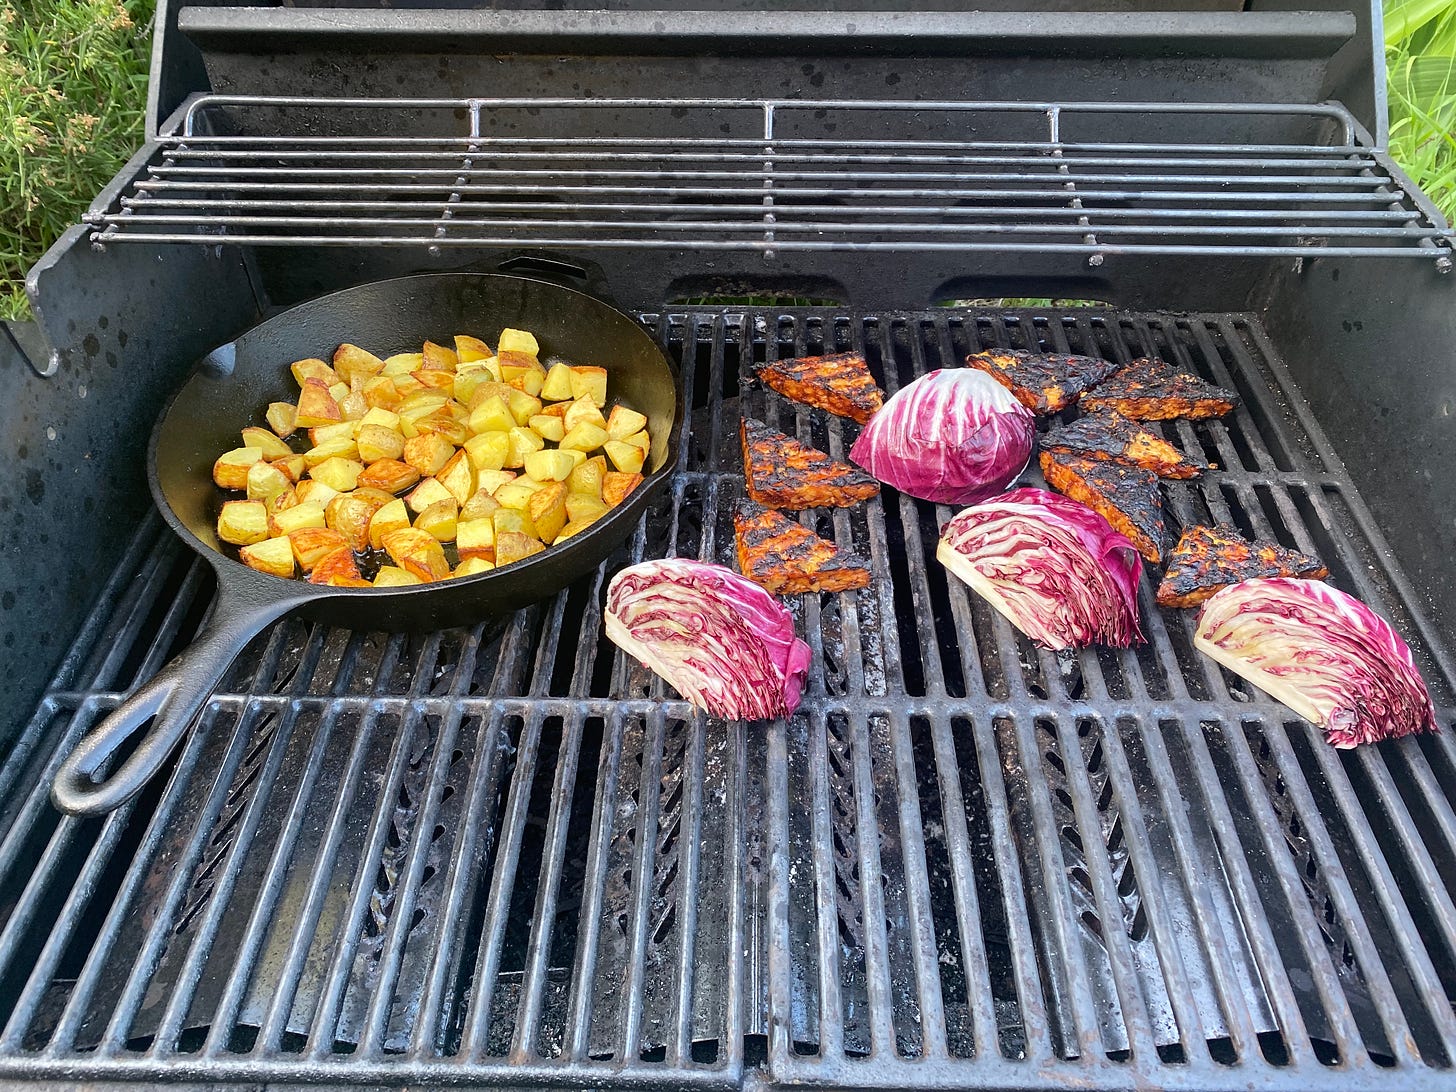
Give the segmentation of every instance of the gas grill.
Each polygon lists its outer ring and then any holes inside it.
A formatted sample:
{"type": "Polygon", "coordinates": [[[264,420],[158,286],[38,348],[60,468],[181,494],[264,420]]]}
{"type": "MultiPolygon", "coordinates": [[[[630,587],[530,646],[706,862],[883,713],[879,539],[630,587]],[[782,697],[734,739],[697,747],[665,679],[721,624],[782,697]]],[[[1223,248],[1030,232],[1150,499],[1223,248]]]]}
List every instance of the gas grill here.
{"type": "Polygon", "coordinates": [[[1453,234],[1384,153],[1378,7],[1300,11],[908,11],[893,4],[709,10],[161,5],[148,143],[31,275],[38,324],[0,344],[10,387],[0,505],[9,526],[0,593],[6,720],[0,755],[0,1083],[7,1086],[740,1088],[1449,1089],[1456,1078],[1456,671],[1448,636],[1456,610],[1453,234]],[[267,315],[332,289],[400,273],[494,269],[566,281],[632,309],[680,365],[688,414],[676,475],[629,540],[595,573],[549,600],[465,630],[383,635],[284,619],[243,651],[163,773],[137,798],[102,818],[62,817],[49,803],[50,779],[75,742],[195,634],[213,602],[213,575],[152,513],[143,477],[145,439],[161,403],[197,358],[267,315]],[[1157,426],[1219,470],[1166,488],[1171,523],[1222,522],[1323,558],[1334,582],[1386,615],[1411,643],[1445,731],[1339,753],[1314,728],[1193,650],[1191,612],[1161,611],[1140,588],[1147,645],[1060,657],[1037,649],[934,561],[947,509],[887,491],[864,506],[802,514],[805,525],[872,561],[868,589],[789,601],[814,657],[802,708],[785,721],[731,725],[703,716],[604,638],[605,584],[625,563],[671,555],[733,564],[732,508],[742,489],[735,421],[749,414],[842,459],[857,429],[760,389],[752,365],[781,357],[855,349],[887,392],[990,346],[1164,359],[1242,395],[1229,418],[1157,426]],[[1011,307],[1006,294],[1065,300],[1011,307]]]}

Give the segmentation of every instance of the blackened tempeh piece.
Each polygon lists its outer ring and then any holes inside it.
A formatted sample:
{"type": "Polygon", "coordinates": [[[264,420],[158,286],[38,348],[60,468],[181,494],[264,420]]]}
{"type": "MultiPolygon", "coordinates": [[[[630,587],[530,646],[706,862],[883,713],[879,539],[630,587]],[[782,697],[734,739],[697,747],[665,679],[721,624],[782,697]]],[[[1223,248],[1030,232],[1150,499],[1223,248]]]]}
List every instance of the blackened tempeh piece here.
{"type": "Polygon", "coordinates": [[[1170,555],[1165,575],[1156,593],[1156,600],[1161,606],[1186,608],[1198,606],[1222,588],[1252,578],[1287,577],[1322,579],[1328,576],[1328,568],[1318,559],[1267,540],[1248,541],[1233,527],[1221,524],[1214,527],[1198,525],[1186,529],[1170,555]]]}
{"type": "Polygon", "coordinates": [[[870,373],[865,358],[856,352],[770,361],[759,367],[758,376],[767,386],[788,398],[864,424],[883,406],[883,396],[870,373]]]}
{"type": "Polygon", "coordinates": [[[842,554],[835,545],[777,511],[766,509],[747,499],[742,499],[735,511],[734,517],[739,571],[774,594],[795,594],[811,592],[834,592],[863,588],[870,583],[869,569],[858,559],[842,554]]]}
{"type": "Polygon", "coordinates": [[[1043,452],[1040,457],[1043,474],[1051,487],[1097,511],[1117,530],[1128,538],[1147,561],[1156,564],[1161,560],[1164,534],[1161,493],[1156,475],[1141,468],[1043,452]]]}
{"type": "Polygon", "coordinates": [[[818,507],[848,507],[878,494],[880,485],[863,471],[804,444],[754,419],[744,418],[740,431],[747,491],[753,500],[767,507],[796,510],[818,507]]]}
{"type": "Polygon", "coordinates": [[[1135,420],[1202,419],[1227,415],[1239,402],[1238,396],[1233,392],[1177,370],[1162,360],[1144,358],[1132,362],[1082,397],[1081,407],[1088,412],[1110,410],[1135,420]]]}
{"type": "Polygon", "coordinates": [[[1142,426],[1114,412],[1084,415],[1073,423],[1052,430],[1042,440],[1042,450],[1058,454],[1116,462],[1141,467],[1164,478],[1189,479],[1210,468],[1208,464],[1188,456],[1176,447],[1142,426]]]}
{"type": "Polygon", "coordinates": [[[994,349],[969,356],[966,362],[970,366],[986,372],[1009,390],[1027,408],[1040,415],[1056,414],[1074,404],[1082,394],[1118,370],[1118,362],[1088,356],[1032,352],[1028,350],[994,349]]]}

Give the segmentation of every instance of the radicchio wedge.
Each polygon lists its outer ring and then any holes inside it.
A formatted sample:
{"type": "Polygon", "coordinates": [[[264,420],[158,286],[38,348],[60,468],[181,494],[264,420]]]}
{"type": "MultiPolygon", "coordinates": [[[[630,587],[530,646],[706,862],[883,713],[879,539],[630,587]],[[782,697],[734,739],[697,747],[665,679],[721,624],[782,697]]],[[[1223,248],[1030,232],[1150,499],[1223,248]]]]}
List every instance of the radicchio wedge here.
{"type": "Polygon", "coordinates": [[[1141,641],[1136,596],[1142,563],[1132,543],[1096,512],[1077,501],[1041,489],[1021,488],[961,511],[944,527],[936,556],[947,569],[968,584],[1029,637],[1047,649],[1059,650],[1099,643],[1122,648],[1141,641]]]}
{"type": "Polygon", "coordinates": [[[731,720],[757,720],[788,716],[798,707],[811,656],[808,645],[796,637],[792,617],[784,606],[758,585],[725,567],[680,559],[641,562],[618,573],[608,588],[605,611],[607,637],[674,686],[684,698],[712,715],[731,720]]]}
{"type": "Polygon", "coordinates": [[[1197,648],[1325,730],[1330,744],[1347,749],[1365,743],[1437,730],[1433,704],[1406,643],[1385,620],[1359,601],[1322,581],[1289,578],[1251,579],[1220,590],[1207,600],[1199,613],[1194,640],[1197,648]]]}

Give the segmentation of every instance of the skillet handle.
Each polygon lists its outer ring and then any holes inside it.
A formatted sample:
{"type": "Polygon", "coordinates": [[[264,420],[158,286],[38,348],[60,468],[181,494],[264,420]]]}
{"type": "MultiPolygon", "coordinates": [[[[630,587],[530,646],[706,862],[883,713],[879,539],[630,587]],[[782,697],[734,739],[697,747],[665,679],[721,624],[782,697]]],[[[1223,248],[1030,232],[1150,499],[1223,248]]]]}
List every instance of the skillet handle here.
{"type": "Polygon", "coordinates": [[[267,599],[229,592],[222,580],[211,619],[188,646],[99,723],[80,742],[59,766],[51,791],[51,800],[60,811],[76,816],[99,815],[113,810],[136,796],[166,760],[247,642],[264,628],[298,603],[289,597],[267,599]],[[120,768],[98,780],[98,771],[150,717],[150,728],[120,768]]]}

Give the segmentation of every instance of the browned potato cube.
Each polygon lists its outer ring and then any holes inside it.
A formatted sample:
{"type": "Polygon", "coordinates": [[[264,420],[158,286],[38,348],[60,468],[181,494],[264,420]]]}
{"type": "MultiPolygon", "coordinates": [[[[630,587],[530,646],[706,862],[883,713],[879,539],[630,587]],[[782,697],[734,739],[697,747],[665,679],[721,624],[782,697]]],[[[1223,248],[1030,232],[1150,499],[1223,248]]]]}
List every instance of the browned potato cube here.
{"type": "Polygon", "coordinates": [[[589,422],[583,422],[568,430],[558,446],[564,449],[576,449],[585,452],[590,452],[602,446],[607,439],[605,429],[589,422]]]}
{"type": "Polygon", "coordinates": [[[335,372],[343,381],[352,384],[363,382],[380,374],[384,366],[384,360],[354,344],[344,343],[334,352],[332,364],[335,372]]]}
{"type": "Polygon", "coordinates": [[[356,422],[364,416],[370,407],[367,400],[361,391],[351,391],[339,401],[341,413],[345,421],[356,422]]]}
{"type": "Polygon", "coordinates": [[[291,483],[297,483],[307,471],[307,462],[301,454],[291,454],[286,457],[273,460],[270,464],[284,474],[291,483]]]}
{"type": "Polygon", "coordinates": [[[453,372],[458,364],[458,358],[455,351],[444,346],[425,340],[422,351],[422,359],[426,369],[437,369],[453,372]]]}
{"type": "Polygon", "coordinates": [[[373,515],[382,506],[356,494],[340,494],[331,501],[325,512],[326,526],[340,534],[351,549],[361,551],[369,547],[369,528],[373,515]]]}
{"type": "Polygon", "coordinates": [[[604,446],[605,453],[619,472],[637,475],[642,470],[645,460],[645,451],[636,445],[622,441],[608,440],[604,446]]]}
{"type": "Polygon", "coordinates": [[[497,543],[504,532],[516,532],[536,539],[534,526],[530,521],[528,515],[523,511],[503,507],[495,512],[491,518],[494,526],[497,543]]]}
{"type": "Polygon", "coordinates": [[[566,522],[566,512],[565,501],[568,490],[563,482],[553,482],[534,493],[527,506],[527,511],[539,537],[544,541],[552,541],[566,522]]]}
{"type": "Polygon", "coordinates": [[[226,452],[216,460],[213,470],[213,481],[220,487],[225,489],[240,490],[246,489],[249,471],[252,465],[263,460],[263,451],[258,447],[244,447],[226,452]]]}
{"type": "Polygon", "coordinates": [[[446,498],[453,499],[453,494],[436,479],[432,477],[424,479],[405,499],[408,506],[411,510],[417,513],[424,511],[429,505],[446,498]]]}
{"type": "Polygon", "coordinates": [[[268,514],[266,506],[262,501],[227,501],[222,505],[217,524],[217,534],[222,541],[241,546],[257,543],[269,537],[268,528],[268,514]]]}
{"type": "Polygon", "coordinates": [[[335,586],[368,586],[368,582],[363,580],[351,551],[346,545],[334,549],[317,558],[309,577],[311,583],[335,586]]]}
{"type": "Polygon", "coordinates": [[[391,377],[378,376],[365,382],[362,389],[366,404],[372,408],[380,408],[393,411],[402,401],[402,396],[391,377]]]}
{"type": "Polygon", "coordinates": [[[463,504],[476,490],[476,475],[467,453],[461,449],[453,455],[434,477],[452,494],[458,504],[463,504]]]}
{"type": "Polygon", "coordinates": [[[565,434],[565,428],[562,418],[556,415],[538,414],[528,419],[527,426],[545,440],[552,442],[559,442],[565,434]]]}
{"type": "Polygon", "coordinates": [[[453,396],[455,373],[448,370],[424,368],[410,374],[421,384],[427,388],[440,391],[453,396]]]}
{"type": "Polygon", "coordinates": [[[339,533],[327,528],[305,527],[288,533],[296,561],[303,572],[310,572],[322,558],[331,553],[341,550],[348,552],[347,544],[339,533]]]}
{"type": "Polygon", "coordinates": [[[363,464],[351,459],[335,457],[321,463],[311,469],[310,474],[314,480],[322,482],[338,492],[348,492],[354,489],[358,483],[358,479],[365,469],[363,464]]]}
{"type": "Polygon", "coordinates": [[[281,470],[265,462],[258,462],[251,465],[248,469],[246,480],[247,495],[249,500],[259,500],[267,503],[292,490],[292,482],[281,470]]]}
{"type": "Polygon", "coordinates": [[[290,542],[287,537],[273,537],[252,545],[244,546],[240,552],[240,557],[244,564],[258,571],[284,578],[293,577],[295,567],[290,542]]]}
{"type": "Polygon", "coordinates": [[[481,339],[468,335],[456,334],[453,339],[458,364],[490,358],[494,354],[490,346],[481,339]]]}
{"type": "Polygon", "coordinates": [[[461,507],[459,519],[463,522],[477,519],[488,518],[501,506],[492,496],[483,489],[479,489],[461,507]]]}
{"type": "Polygon", "coordinates": [[[387,533],[383,538],[382,545],[396,565],[426,582],[441,580],[450,574],[450,570],[440,542],[427,532],[416,527],[387,533]]]}
{"type": "Polygon", "coordinates": [[[476,557],[494,560],[495,526],[491,517],[457,521],[456,532],[457,552],[462,559],[476,557]]]}
{"type": "Polygon", "coordinates": [[[643,451],[644,456],[650,453],[651,445],[651,439],[646,429],[627,436],[623,442],[637,446],[643,451]]]}
{"type": "Polygon", "coordinates": [[[472,557],[464,560],[458,565],[452,575],[457,578],[476,575],[480,573],[492,571],[496,567],[492,560],[481,557],[472,557]]]}
{"type": "Polygon", "coordinates": [[[417,434],[436,434],[455,446],[462,445],[470,434],[467,425],[455,418],[448,406],[413,421],[417,434]]]}
{"type": "Polygon", "coordinates": [[[296,429],[296,407],[293,403],[279,402],[274,402],[269,404],[265,413],[265,418],[269,426],[275,434],[282,438],[289,436],[296,429]]]}
{"type": "Polygon", "coordinates": [[[359,458],[368,465],[382,459],[399,459],[403,453],[405,439],[398,431],[380,424],[361,424],[356,442],[359,458]]]}
{"type": "Polygon", "coordinates": [[[390,532],[408,528],[410,524],[410,515],[403,500],[395,499],[377,509],[371,518],[368,529],[369,546],[374,549],[382,548],[383,537],[390,532]]]}
{"type": "Polygon", "coordinates": [[[330,425],[310,427],[307,431],[310,445],[315,447],[325,443],[340,440],[355,441],[359,425],[351,421],[341,421],[330,425]]]}
{"type": "Polygon", "coordinates": [[[607,393],[608,377],[606,369],[592,366],[574,366],[572,370],[572,395],[573,399],[588,398],[599,407],[605,406],[607,393]]]}
{"type": "Polygon", "coordinates": [[[605,433],[607,422],[597,405],[589,398],[583,397],[575,400],[568,405],[564,415],[564,428],[569,432],[582,423],[587,423],[595,426],[605,433]]]}
{"type": "Polygon", "coordinates": [[[397,587],[418,585],[423,582],[415,575],[395,566],[381,566],[376,575],[373,582],[374,587],[397,587]]]}
{"type": "Polygon", "coordinates": [[[286,509],[276,509],[270,514],[268,527],[272,536],[287,536],[293,531],[308,528],[322,528],[326,526],[324,508],[316,503],[298,503],[286,509]]]}
{"type": "Polygon", "coordinates": [[[264,460],[270,461],[292,455],[292,450],[289,445],[268,429],[255,426],[242,428],[241,436],[243,448],[254,447],[262,450],[264,460]]]}
{"type": "Polygon", "coordinates": [[[295,419],[297,426],[304,427],[333,424],[342,420],[342,411],[327,385],[321,380],[312,378],[305,381],[300,394],[295,419]]]}
{"type": "Polygon", "coordinates": [[[512,393],[519,393],[508,385],[498,381],[478,383],[466,404],[469,409],[473,410],[490,397],[498,397],[508,404],[512,393]]]}
{"type": "Polygon", "coordinates": [[[313,478],[306,478],[299,482],[295,491],[300,503],[316,503],[321,509],[326,508],[329,501],[340,491],[324,483],[313,478]]]}
{"type": "Polygon", "coordinates": [[[477,474],[478,489],[493,496],[500,487],[515,480],[518,476],[514,471],[504,470],[479,470],[477,474]]]}
{"type": "Polygon", "coordinates": [[[497,567],[505,566],[544,551],[545,547],[539,540],[522,533],[513,531],[498,532],[495,550],[495,562],[497,567]]]}
{"type": "Polygon", "coordinates": [[[621,405],[613,406],[606,424],[609,439],[622,440],[644,429],[648,423],[645,415],[621,405]]]}
{"type": "Polygon", "coordinates": [[[423,353],[397,353],[385,359],[382,374],[391,377],[412,372],[423,366],[423,353]]]}
{"type": "Polygon", "coordinates": [[[602,496],[605,503],[610,507],[615,507],[623,501],[643,480],[641,474],[632,474],[620,472],[606,472],[603,481],[602,496]]]}
{"type": "Polygon", "coordinates": [[[568,479],[568,490],[572,492],[600,498],[606,462],[604,457],[599,456],[588,459],[572,471],[568,479]]]}
{"type": "Polygon", "coordinates": [[[290,367],[292,373],[298,385],[302,388],[309,379],[314,379],[322,382],[326,388],[339,382],[339,378],[336,372],[324,361],[314,358],[295,361],[290,367]]]}
{"type": "Polygon", "coordinates": [[[458,520],[458,506],[453,498],[447,498],[433,503],[418,515],[415,521],[415,527],[426,532],[441,542],[447,542],[455,540],[458,520]]]}
{"type": "Polygon", "coordinates": [[[416,485],[421,479],[421,472],[413,466],[393,458],[384,458],[372,462],[358,478],[358,484],[382,490],[391,494],[399,493],[416,485]]]}
{"type": "Polygon", "coordinates": [[[408,439],[404,445],[404,461],[416,469],[424,476],[433,476],[447,463],[455,452],[454,446],[447,440],[437,434],[427,432],[408,439]]]}

